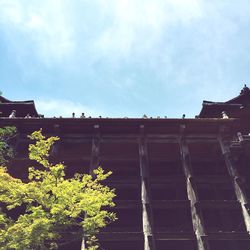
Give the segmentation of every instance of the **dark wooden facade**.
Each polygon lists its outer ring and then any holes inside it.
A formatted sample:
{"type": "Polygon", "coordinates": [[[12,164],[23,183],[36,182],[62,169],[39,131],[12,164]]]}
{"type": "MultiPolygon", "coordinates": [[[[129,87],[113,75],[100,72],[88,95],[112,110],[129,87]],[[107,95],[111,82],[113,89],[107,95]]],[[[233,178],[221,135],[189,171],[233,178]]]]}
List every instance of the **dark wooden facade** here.
{"type": "MultiPolygon", "coordinates": [[[[53,159],[62,161],[68,166],[66,170],[68,177],[77,172],[83,172],[88,173],[100,164],[104,169],[112,170],[113,174],[108,181],[108,185],[115,188],[117,193],[115,210],[119,220],[106,228],[99,236],[102,248],[106,250],[221,250],[250,250],[250,216],[249,212],[250,186],[250,167],[249,163],[250,151],[250,113],[248,109],[250,102],[249,88],[245,87],[243,92],[236,98],[236,103],[216,103],[209,102],[209,108],[204,103],[200,116],[195,119],[154,119],[68,118],[0,118],[0,126],[15,125],[20,133],[16,144],[17,156],[13,162],[10,170],[14,176],[26,178],[28,162],[27,157],[28,134],[41,128],[48,135],[58,135],[61,139],[52,150],[53,159]],[[220,115],[223,110],[230,117],[224,120],[220,115]],[[235,104],[239,107],[238,112],[235,111],[235,104]]],[[[77,249],[76,245],[70,245],[67,249],[77,249]]]]}

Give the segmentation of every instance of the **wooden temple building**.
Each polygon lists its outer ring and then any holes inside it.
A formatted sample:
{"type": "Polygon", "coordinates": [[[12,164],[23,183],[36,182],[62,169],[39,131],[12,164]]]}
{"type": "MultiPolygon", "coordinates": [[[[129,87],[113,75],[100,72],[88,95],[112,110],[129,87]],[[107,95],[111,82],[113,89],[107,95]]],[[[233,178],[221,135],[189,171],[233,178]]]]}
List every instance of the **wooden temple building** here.
{"type": "MultiPolygon", "coordinates": [[[[13,125],[17,127],[19,134],[16,146],[17,155],[11,166],[10,171],[14,176],[26,178],[28,162],[27,158],[28,134],[41,128],[48,135],[58,135],[61,139],[52,150],[52,157],[64,162],[67,167],[67,175],[71,176],[76,172],[86,173],[100,165],[105,169],[114,171],[107,184],[117,190],[116,206],[113,210],[117,213],[118,220],[110,225],[100,233],[101,250],[250,250],[250,155],[250,89],[245,86],[237,97],[226,102],[216,102],[204,101],[201,112],[196,118],[188,119],[151,118],[145,119],[131,118],[41,118],[38,114],[32,101],[24,102],[12,102],[0,96],[0,126],[13,125]],[[10,118],[11,111],[15,109],[15,115],[10,118]]],[[[79,249],[80,242],[62,249],[79,249]]]]}

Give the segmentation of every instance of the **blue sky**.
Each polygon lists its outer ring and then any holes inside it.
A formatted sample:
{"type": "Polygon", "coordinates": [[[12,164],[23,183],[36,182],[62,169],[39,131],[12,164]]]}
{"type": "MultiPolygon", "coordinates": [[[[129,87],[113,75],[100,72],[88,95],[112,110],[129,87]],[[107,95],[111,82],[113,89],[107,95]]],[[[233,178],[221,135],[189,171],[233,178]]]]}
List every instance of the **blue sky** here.
{"type": "Polygon", "coordinates": [[[0,88],[6,98],[13,100],[35,100],[38,111],[46,116],[71,116],[72,111],[79,115],[83,112],[90,116],[128,117],[157,116],[180,117],[184,113],[189,117],[193,117],[200,112],[202,100],[225,101],[236,96],[245,83],[250,85],[250,2],[245,0],[86,0],[0,0],[0,88]]]}

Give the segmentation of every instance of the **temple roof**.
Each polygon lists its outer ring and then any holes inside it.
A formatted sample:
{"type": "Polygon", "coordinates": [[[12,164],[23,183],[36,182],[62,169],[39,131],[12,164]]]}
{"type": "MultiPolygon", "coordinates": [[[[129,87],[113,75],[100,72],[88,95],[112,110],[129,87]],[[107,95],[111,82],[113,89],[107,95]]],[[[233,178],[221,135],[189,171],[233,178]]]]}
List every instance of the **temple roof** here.
{"type": "Polygon", "coordinates": [[[222,118],[222,112],[224,111],[231,118],[238,118],[250,114],[250,89],[245,85],[238,96],[232,99],[225,102],[221,102],[203,101],[202,108],[202,109],[199,115],[199,118],[222,118]]]}
{"type": "Polygon", "coordinates": [[[16,117],[24,117],[28,114],[33,117],[37,117],[39,116],[35,107],[34,101],[33,100],[23,101],[13,101],[9,100],[2,96],[0,96],[0,117],[9,117],[9,116],[14,109],[16,112],[16,117]]]}

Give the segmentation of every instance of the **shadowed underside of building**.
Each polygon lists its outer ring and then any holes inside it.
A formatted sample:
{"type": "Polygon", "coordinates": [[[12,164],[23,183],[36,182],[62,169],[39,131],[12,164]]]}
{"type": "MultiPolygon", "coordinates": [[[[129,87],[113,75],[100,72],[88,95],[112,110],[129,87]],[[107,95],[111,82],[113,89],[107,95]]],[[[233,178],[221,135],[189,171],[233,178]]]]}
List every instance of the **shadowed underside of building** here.
{"type": "MultiPolygon", "coordinates": [[[[19,134],[16,145],[17,156],[11,165],[10,172],[15,176],[27,179],[27,168],[29,164],[27,147],[29,143],[27,135],[36,130],[42,128],[47,135],[57,135],[62,139],[53,147],[52,154],[53,159],[64,162],[67,167],[66,174],[71,177],[75,172],[88,173],[99,165],[108,170],[112,170],[113,174],[106,183],[117,190],[116,207],[112,210],[117,213],[118,220],[110,225],[99,234],[101,249],[110,250],[169,250],[246,250],[250,249],[250,216],[249,212],[250,186],[250,168],[249,164],[250,150],[250,90],[245,86],[239,96],[227,102],[212,102],[204,101],[200,115],[194,119],[124,119],[102,118],[39,118],[33,102],[12,102],[4,98],[0,99],[0,109],[1,113],[0,126],[13,125],[17,127],[19,134]],[[12,109],[16,109],[16,118],[8,118],[8,114],[12,109]],[[23,118],[27,109],[34,117],[27,119],[23,118]]],[[[71,243],[61,249],[80,249],[80,243],[71,243]]]]}

